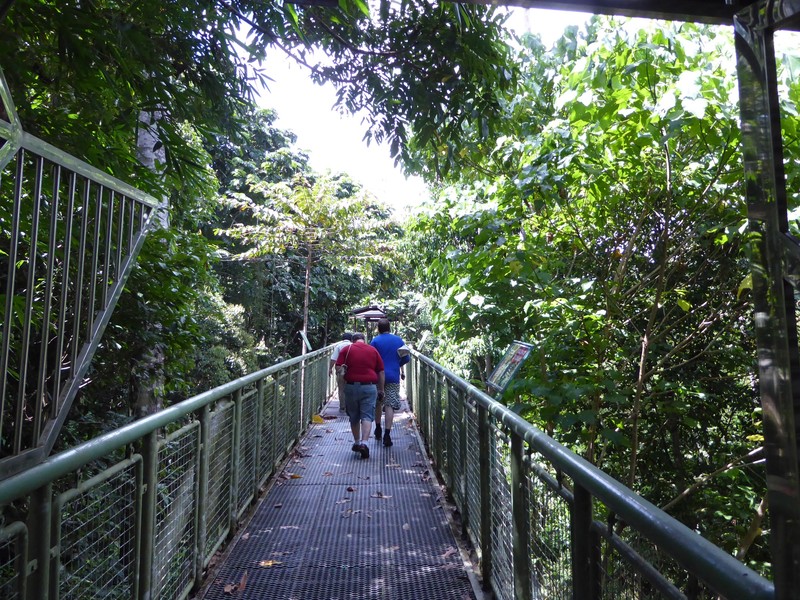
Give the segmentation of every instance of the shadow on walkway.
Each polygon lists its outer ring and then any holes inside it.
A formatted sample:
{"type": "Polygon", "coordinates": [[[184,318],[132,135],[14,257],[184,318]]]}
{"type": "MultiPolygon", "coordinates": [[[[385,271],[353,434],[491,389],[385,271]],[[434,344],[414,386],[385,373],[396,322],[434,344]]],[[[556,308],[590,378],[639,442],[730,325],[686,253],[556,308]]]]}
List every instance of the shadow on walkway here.
{"type": "Polygon", "coordinates": [[[388,449],[372,437],[369,459],[362,459],[350,449],[353,442],[347,417],[339,411],[336,399],[323,410],[324,424],[313,424],[248,523],[199,597],[205,600],[257,599],[272,600],[472,600],[476,597],[460,555],[434,478],[422,449],[414,421],[405,404],[396,416],[392,434],[394,445],[388,449]]]}

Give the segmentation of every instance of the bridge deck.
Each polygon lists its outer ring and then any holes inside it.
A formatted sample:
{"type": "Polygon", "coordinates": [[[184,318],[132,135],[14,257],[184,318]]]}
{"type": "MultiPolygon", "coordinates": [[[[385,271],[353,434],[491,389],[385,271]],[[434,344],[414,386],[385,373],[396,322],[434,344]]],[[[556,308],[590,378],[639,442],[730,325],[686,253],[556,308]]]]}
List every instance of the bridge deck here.
{"type": "Polygon", "coordinates": [[[477,598],[455,541],[435,480],[431,473],[413,420],[404,405],[393,426],[394,447],[386,448],[374,439],[370,440],[370,459],[362,459],[351,450],[352,438],[346,416],[338,411],[338,401],[331,402],[322,413],[326,423],[313,425],[266,496],[201,595],[206,600],[240,598],[282,600],[405,600],[472,599],[477,598]]]}

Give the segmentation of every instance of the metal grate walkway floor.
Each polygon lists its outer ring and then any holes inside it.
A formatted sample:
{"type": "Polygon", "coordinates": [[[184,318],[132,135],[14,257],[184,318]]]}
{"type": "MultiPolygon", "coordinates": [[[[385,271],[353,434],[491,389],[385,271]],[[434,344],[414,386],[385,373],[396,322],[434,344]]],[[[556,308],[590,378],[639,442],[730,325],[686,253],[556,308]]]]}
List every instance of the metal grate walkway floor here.
{"type": "Polygon", "coordinates": [[[240,534],[201,596],[205,600],[259,599],[269,600],[474,600],[476,596],[456,543],[435,479],[431,474],[414,423],[405,403],[395,417],[392,435],[395,444],[388,449],[372,437],[369,460],[351,451],[352,436],[346,415],[338,412],[338,400],[332,401],[322,413],[326,423],[313,425],[266,496],[262,499],[246,529],[240,534]]]}

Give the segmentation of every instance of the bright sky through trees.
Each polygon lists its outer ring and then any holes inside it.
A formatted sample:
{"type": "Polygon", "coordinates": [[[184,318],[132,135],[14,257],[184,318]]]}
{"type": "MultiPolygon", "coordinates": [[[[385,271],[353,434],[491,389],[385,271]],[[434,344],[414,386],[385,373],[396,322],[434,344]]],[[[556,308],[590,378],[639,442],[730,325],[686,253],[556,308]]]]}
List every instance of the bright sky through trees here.
{"type": "MultiPolygon", "coordinates": [[[[298,137],[297,147],[310,153],[311,167],[321,172],[330,171],[347,173],[399,213],[419,205],[427,195],[425,186],[419,177],[405,178],[399,166],[395,167],[387,147],[374,144],[368,146],[362,139],[365,129],[358,116],[342,115],[332,109],[335,101],[335,92],[332,85],[320,86],[311,82],[306,71],[276,49],[266,62],[267,71],[273,82],[260,96],[260,105],[266,108],[274,108],[278,113],[277,126],[293,131],[298,137]]],[[[588,14],[553,10],[512,8],[509,25],[518,32],[529,31],[539,34],[546,45],[552,44],[568,25],[584,23],[588,14]]]]}

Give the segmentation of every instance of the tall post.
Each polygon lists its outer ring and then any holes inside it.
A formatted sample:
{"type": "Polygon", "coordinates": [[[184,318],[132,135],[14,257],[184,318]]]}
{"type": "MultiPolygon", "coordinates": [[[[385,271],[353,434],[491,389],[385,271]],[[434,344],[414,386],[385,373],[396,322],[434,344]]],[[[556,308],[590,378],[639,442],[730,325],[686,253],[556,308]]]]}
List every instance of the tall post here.
{"type": "Polygon", "coordinates": [[[787,1],[768,2],[761,0],[735,16],[734,26],[740,94],[740,104],[745,183],[748,206],[756,337],[758,346],[759,388],[761,397],[770,523],[770,540],[776,600],[798,599],[800,587],[800,452],[800,354],[798,350],[796,300],[799,286],[796,275],[800,269],[800,244],[789,234],[786,183],[781,132],[781,113],[773,35],[782,25],[795,24],[800,16],[800,5],[787,1]]]}
{"type": "Polygon", "coordinates": [[[514,594],[515,600],[530,600],[532,591],[531,580],[530,539],[530,511],[527,487],[524,450],[524,441],[518,434],[512,433],[511,440],[511,483],[513,531],[512,535],[514,594]]]}
{"type": "Polygon", "coordinates": [[[599,536],[591,531],[591,525],[593,517],[592,498],[589,492],[580,485],[576,485],[573,492],[574,502],[571,512],[571,545],[573,592],[573,600],[595,600],[600,598],[599,577],[599,567],[597,563],[599,543],[599,536]]]}
{"type": "MultiPolygon", "coordinates": [[[[47,600],[51,597],[57,597],[58,589],[51,589],[51,567],[55,562],[51,555],[52,509],[52,484],[47,484],[31,494],[31,504],[29,512],[28,525],[31,547],[30,558],[35,560],[38,567],[36,576],[29,578],[27,588],[27,600],[47,600]]],[[[27,577],[27,573],[19,573],[19,577],[27,577]]]]}
{"type": "Polygon", "coordinates": [[[153,558],[155,546],[156,526],[155,528],[157,499],[158,451],[158,435],[157,430],[150,433],[142,440],[140,450],[142,455],[144,488],[142,496],[141,509],[142,518],[139,551],[140,560],[139,565],[139,577],[138,596],[140,600],[148,600],[152,597],[153,575],[153,558]]]}
{"type": "Polygon", "coordinates": [[[492,521],[491,492],[491,467],[492,469],[489,417],[489,411],[485,406],[478,404],[478,413],[479,452],[480,464],[479,470],[480,488],[480,514],[481,550],[481,570],[484,586],[490,589],[492,574],[492,521]]]}

